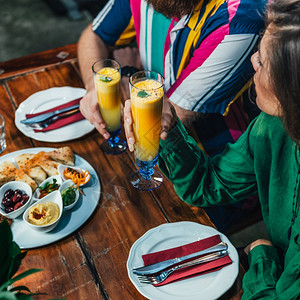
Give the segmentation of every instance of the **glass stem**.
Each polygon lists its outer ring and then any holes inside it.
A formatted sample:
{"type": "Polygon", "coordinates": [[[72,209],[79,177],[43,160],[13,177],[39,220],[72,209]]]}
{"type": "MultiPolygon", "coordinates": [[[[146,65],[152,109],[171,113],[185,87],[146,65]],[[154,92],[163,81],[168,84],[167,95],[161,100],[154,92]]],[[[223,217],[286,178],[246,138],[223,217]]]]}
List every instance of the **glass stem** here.
{"type": "Polygon", "coordinates": [[[137,159],[136,158],[136,162],[139,168],[139,172],[144,180],[150,180],[152,175],[154,172],[154,166],[155,166],[157,162],[157,157],[159,156],[156,156],[153,160],[149,161],[141,161],[137,159]]]}
{"type": "Polygon", "coordinates": [[[108,132],[110,133],[110,137],[107,141],[109,144],[111,148],[117,147],[116,146],[120,140],[119,136],[121,129],[120,131],[120,127],[118,130],[113,132],[108,132]]]}
{"type": "Polygon", "coordinates": [[[149,180],[151,179],[151,175],[154,173],[154,169],[153,168],[146,165],[147,166],[142,166],[139,170],[140,174],[141,174],[143,179],[145,180],[149,180]]]}
{"type": "Polygon", "coordinates": [[[107,140],[109,144],[111,147],[115,147],[116,145],[119,141],[120,140],[118,136],[115,136],[111,137],[107,140]]]}

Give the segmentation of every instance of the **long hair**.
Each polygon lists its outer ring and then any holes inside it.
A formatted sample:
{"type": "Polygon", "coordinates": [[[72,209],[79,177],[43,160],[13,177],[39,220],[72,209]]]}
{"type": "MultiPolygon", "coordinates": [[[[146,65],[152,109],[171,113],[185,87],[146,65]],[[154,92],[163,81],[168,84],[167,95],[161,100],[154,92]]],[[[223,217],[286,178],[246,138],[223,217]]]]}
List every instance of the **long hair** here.
{"type": "Polygon", "coordinates": [[[268,33],[271,37],[268,44],[267,53],[269,58],[270,76],[271,85],[274,92],[281,105],[282,113],[282,121],[290,137],[300,146],[300,0],[275,0],[269,4],[267,18],[268,33]]]}

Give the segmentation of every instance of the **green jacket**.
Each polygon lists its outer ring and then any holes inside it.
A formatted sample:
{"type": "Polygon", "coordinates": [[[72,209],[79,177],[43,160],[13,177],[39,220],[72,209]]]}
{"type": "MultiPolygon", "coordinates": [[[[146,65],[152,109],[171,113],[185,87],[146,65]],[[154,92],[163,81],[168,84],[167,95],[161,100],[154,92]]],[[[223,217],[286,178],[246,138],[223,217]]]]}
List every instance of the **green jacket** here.
{"type": "Polygon", "coordinates": [[[257,246],[249,253],[249,261],[250,267],[243,280],[243,299],[300,299],[300,221],[298,217],[299,205],[300,155],[295,143],[288,136],[279,118],[262,113],[259,117],[250,124],[248,129],[235,144],[229,144],[222,154],[211,158],[205,155],[199,148],[196,143],[186,132],[180,120],[174,129],[170,131],[166,140],[161,142],[161,147],[159,159],[159,166],[162,171],[172,182],[176,192],[183,201],[195,206],[209,206],[236,202],[258,192],[261,204],[263,217],[271,240],[275,247],[264,245],[257,246]],[[276,249],[281,249],[284,254],[283,262],[276,249]]]}

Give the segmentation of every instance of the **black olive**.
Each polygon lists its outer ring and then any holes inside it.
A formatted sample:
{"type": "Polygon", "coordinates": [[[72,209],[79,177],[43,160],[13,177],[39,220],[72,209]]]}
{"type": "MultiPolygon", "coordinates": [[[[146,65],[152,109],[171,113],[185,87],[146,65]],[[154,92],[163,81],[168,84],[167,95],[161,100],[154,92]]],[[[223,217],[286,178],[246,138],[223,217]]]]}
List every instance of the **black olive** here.
{"type": "Polygon", "coordinates": [[[10,189],[6,191],[4,195],[4,197],[11,198],[13,196],[14,192],[12,189],[10,189]]]}
{"type": "Polygon", "coordinates": [[[5,207],[5,211],[6,213],[10,213],[10,212],[14,211],[14,207],[8,206],[10,207],[5,207]]]}

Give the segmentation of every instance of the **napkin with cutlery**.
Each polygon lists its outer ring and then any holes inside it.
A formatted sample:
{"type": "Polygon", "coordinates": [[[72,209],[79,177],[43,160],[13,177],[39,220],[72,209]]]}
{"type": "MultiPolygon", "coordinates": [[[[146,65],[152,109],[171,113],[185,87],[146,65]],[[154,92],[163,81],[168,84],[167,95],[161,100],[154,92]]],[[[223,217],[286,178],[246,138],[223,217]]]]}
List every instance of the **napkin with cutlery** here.
{"type": "MultiPolygon", "coordinates": [[[[79,111],[67,117],[66,117],[53,122],[48,127],[41,129],[34,129],[35,132],[44,132],[60,128],[67,125],[81,120],[85,118],[84,117],[79,111]]],[[[26,114],[26,119],[30,118],[43,114],[57,110],[65,108],[70,107],[79,103],[82,98],[78,98],[78,99],[73,100],[61,105],[52,108],[38,113],[30,114],[26,114]]]]}
{"type": "MultiPolygon", "coordinates": [[[[145,266],[156,263],[166,260],[187,255],[196,252],[200,251],[213,246],[221,242],[221,239],[219,235],[216,235],[191,243],[161,251],[148,254],[142,256],[143,261],[145,266]]],[[[232,263],[231,259],[228,255],[213,261],[189,267],[181,269],[175,271],[163,282],[159,284],[155,284],[154,286],[161,286],[167,284],[171,282],[177,281],[215,271],[219,270],[228,265],[232,263]]]]}

